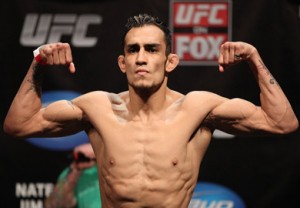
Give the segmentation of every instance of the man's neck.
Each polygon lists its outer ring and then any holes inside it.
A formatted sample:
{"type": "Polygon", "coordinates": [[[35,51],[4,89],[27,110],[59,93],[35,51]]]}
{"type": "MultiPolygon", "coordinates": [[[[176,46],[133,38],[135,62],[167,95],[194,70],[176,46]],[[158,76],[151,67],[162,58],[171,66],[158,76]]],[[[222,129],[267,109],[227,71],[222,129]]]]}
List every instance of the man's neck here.
{"type": "Polygon", "coordinates": [[[166,87],[162,87],[157,90],[157,91],[150,93],[146,93],[140,94],[142,93],[137,93],[137,91],[132,89],[129,89],[129,100],[128,107],[130,112],[132,113],[133,117],[137,117],[147,119],[147,120],[152,118],[153,117],[157,117],[155,116],[164,109],[165,109],[168,104],[167,98],[170,91],[171,90],[166,87]]]}

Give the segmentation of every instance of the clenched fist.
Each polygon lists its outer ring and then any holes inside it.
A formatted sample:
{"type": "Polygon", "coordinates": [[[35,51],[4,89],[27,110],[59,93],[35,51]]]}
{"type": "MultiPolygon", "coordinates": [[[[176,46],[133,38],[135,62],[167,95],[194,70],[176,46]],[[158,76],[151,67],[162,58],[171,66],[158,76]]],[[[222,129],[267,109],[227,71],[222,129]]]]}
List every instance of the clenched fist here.
{"type": "Polygon", "coordinates": [[[71,49],[69,44],[67,43],[63,43],[57,42],[59,43],[53,43],[44,45],[39,48],[39,54],[41,61],[47,65],[61,65],[68,66],[70,72],[73,73],[75,72],[75,67],[73,61],[71,49]]]}
{"type": "Polygon", "coordinates": [[[255,53],[257,53],[257,51],[255,47],[247,43],[243,42],[226,42],[220,46],[219,65],[219,70],[223,73],[224,69],[243,60],[249,60],[251,56],[255,53]]]}

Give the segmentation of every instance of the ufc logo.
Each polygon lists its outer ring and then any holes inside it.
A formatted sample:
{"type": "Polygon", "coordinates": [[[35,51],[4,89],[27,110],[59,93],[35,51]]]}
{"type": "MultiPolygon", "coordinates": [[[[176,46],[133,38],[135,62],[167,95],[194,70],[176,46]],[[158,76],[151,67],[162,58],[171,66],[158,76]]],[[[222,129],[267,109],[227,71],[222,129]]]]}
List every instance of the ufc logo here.
{"type": "Polygon", "coordinates": [[[96,37],[87,37],[87,33],[89,26],[93,24],[98,25],[102,23],[102,17],[97,14],[84,14],[80,15],[74,14],[37,14],[33,13],[26,15],[21,34],[20,38],[20,42],[22,46],[32,47],[36,47],[45,44],[45,43],[60,42],[62,37],[66,35],[71,36],[71,45],[78,47],[92,47],[96,45],[98,38],[96,37]]]}
{"type": "Polygon", "coordinates": [[[227,24],[227,18],[223,16],[228,9],[226,4],[218,3],[203,3],[199,4],[191,3],[182,3],[177,6],[176,9],[175,24],[179,26],[188,25],[219,25],[219,26],[227,24]]]}

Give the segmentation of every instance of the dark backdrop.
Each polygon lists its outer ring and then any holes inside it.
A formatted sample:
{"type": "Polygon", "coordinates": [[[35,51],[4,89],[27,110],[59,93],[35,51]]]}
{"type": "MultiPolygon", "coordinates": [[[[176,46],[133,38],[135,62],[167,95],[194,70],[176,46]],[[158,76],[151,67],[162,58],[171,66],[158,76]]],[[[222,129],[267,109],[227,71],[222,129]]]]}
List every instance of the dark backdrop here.
{"type": "MultiPolygon", "coordinates": [[[[74,60],[77,70],[76,74],[71,75],[65,70],[60,69],[48,71],[44,86],[44,92],[65,90],[83,93],[95,90],[118,92],[127,89],[125,76],[119,71],[116,60],[119,54],[123,26],[129,16],[141,13],[149,13],[158,16],[168,23],[172,22],[170,13],[173,2],[158,0],[105,0],[90,0],[84,1],[72,0],[12,0],[10,1],[1,1],[0,14],[0,51],[1,85],[0,120],[2,124],[10,104],[32,60],[32,51],[39,45],[43,44],[57,33],[44,30],[45,40],[39,41],[27,33],[23,33],[26,17],[33,14],[40,18],[44,15],[50,15],[51,23],[48,29],[58,26],[71,29],[71,33],[66,32],[59,40],[70,44],[73,49],[74,60]],[[91,22],[85,32],[82,28],[74,32],[86,15],[93,15],[98,22],[91,22]],[[93,45],[73,36],[81,31],[86,33],[83,37],[97,40],[93,45]],[[72,19],[65,22],[55,19],[60,14],[72,15],[72,19]],[[82,41],[86,45],[79,46],[82,41]]],[[[299,207],[300,165],[300,148],[299,131],[289,135],[256,137],[257,136],[237,137],[230,139],[214,138],[203,161],[198,181],[208,181],[224,185],[233,190],[243,199],[248,207],[258,208],[263,207],[299,207]]],[[[290,0],[254,0],[250,1],[232,0],[229,13],[231,26],[229,40],[248,42],[256,46],[266,64],[283,89],[299,118],[300,74],[300,16],[299,2],[290,0]]],[[[0,199],[2,207],[38,207],[38,203],[46,196],[61,170],[69,164],[71,149],[59,151],[39,147],[27,141],[14,139],[4,134],[1,128],[0,137],[0,177],[2,181],[0,199]]],[[[230,98],[242,97],[259,105],[259,90],[246,64],[240,64],[225,73],[219,73],[216,65],[195,64],[191,66],[181,65],[170,76],[169,87],[184,93],[194,90],[208,90],[230,98]]]]}

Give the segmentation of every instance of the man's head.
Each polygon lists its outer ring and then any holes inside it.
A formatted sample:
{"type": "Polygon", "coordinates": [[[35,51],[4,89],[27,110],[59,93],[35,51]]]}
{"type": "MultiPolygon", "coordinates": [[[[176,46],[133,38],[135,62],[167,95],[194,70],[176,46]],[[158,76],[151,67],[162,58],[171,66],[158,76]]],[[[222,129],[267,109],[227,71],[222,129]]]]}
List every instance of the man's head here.
{"type": "Polygon", "coordinates": [[[157,91],[162,86],[166,86],[168,73],[172,71],[178,65],[178,55],[170,53],[170,35],[168,30],[161,21],[148,15],[141,15],[130,18],[126,27],[127,29],[124,34],[123,49],[123,55],[118,56],[118,63],[122,72],[126,74],[129,86],[129,89],[133,89],[140,94],[140,92],[152,93],[157,91]]]}
{"type": "Polygon", "coordinates": [[[159,19],[158,17],[154,17],[150,15],[146,14],[138,14],[140,15],[134,16],[129,18],[125,26],[125,28],[122,40],[122,48],[124,51],[125,43],[125,38],[128,32],[129,31],[133,28],[142,27],[148,25],[152,25],[156,26],[163,31],[166,45],[166,50],[165,52],[167,57],[171,52],[171,34],[166,24],[159,19]]]}

